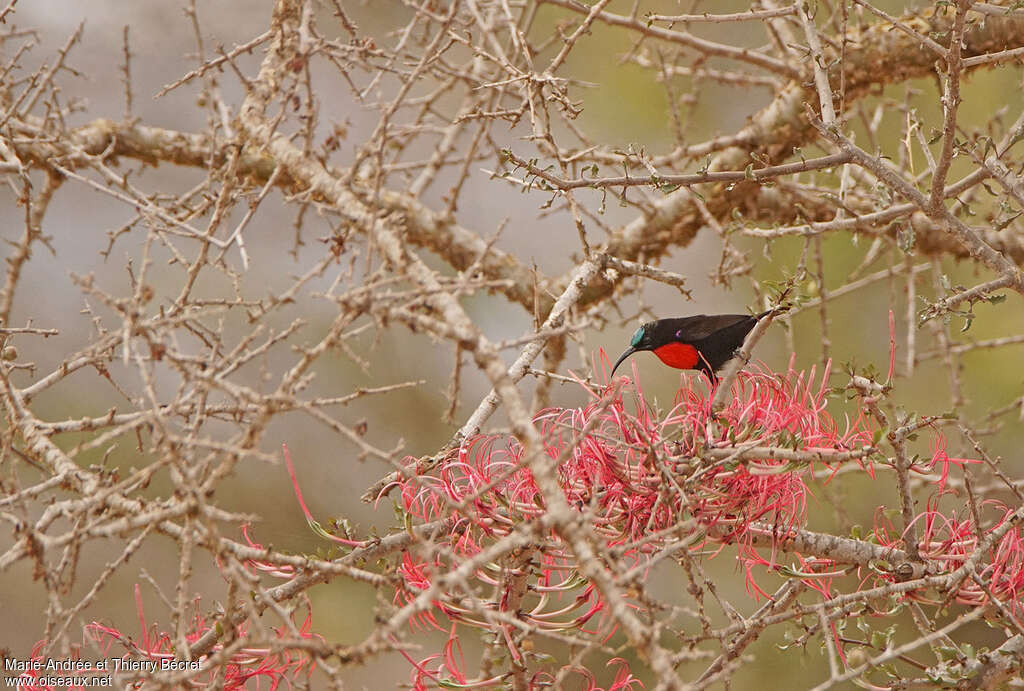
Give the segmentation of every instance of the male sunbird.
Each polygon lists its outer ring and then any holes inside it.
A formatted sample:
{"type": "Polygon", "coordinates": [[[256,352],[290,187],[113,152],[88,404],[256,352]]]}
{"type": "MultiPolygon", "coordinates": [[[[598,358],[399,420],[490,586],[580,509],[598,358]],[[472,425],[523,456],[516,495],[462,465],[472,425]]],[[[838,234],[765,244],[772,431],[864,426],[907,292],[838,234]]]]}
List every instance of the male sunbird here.
{"type": "Polygon", "coordinates": [[[704,372],[712,381],[716,381],[716,372],[734,356],[747,335],[761,318],[769,314],[770,310],[757,315],[728,314],[724,315],[697,315],[688,317],[661,319],[644,324],[634,333],[630,345],[615,363],[611,375],[629,355],[641,351],[651,351],[666,365],[679,369],[694,369],[704,372]]]}

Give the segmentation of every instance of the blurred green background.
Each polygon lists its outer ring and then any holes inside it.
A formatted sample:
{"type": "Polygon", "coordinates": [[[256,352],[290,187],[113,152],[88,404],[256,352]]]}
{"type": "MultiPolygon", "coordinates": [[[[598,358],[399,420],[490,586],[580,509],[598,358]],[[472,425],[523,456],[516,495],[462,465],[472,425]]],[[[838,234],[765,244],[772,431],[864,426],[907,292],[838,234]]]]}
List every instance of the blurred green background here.
{"type": "MultiPolygon", "coordinates": [[[[150,96],[194,67],[195,38],[180,4],[38,0],[18,7],[17,22],[40,29],[37,61],[61,44],[82,20],[86,31],[70,62],[83,76],[61,81],[66,97],[84,99],[80,123],[99,117],[120,118],[124,104],[119,78],[122,26],[130,26],[136,114],[144,124],[195,132],[205,128],[207,114],[195,105],[196,89],[183,87],[156,101],[150,96]]],[[[446,442],[488,389],[483,378],[467,371],[453,425],[441,421],[455,353],[423,336],[396,328],[368,332],[357,341],[366,369],[341,356],[321,363],[310,394],[339,395],[364,387],[423,380],[423,384],[385,396],[361,398],[339,414],[348,422],[367,421],[367,441],[389,450],[401,441],[409,454],[428,454],[446,442]]],[[[44,316],[63,333],[42,343],[33,358],[45,373],[79,342],[87,342],[91,321],[69,274],[92,274],[113,293],[128,293],[123,264],[140,256],[135,234],[120,238],[105,261],[106,232],[119,227],[131,212],[106,197],[67,185],[51,208],[43,231],[53,236],[57,255],[34,253],[15,320],[44,316]]],[[[635,36],[597,23],[571,54],[563,73],[593,85],[571,92],[584,106],[575,124],[603,146],[661,154],[673,148],[670,97],[654,70],[622,62],[635,36]]],[[[321,523],[344,516],[362,533],[395,526],[389,500],[374,508],[358,497],[387,470],[378,464],[357,461],[355,448],[302,415],[280,415],[267,431],[261,449],[272,454],[288,442],[309,507],[321,523]]],[[[488,237],[503,218],[509,222],[498,245],[553,277],[571,270],[578,248],[576,231],[567,215],[538,216],[547,196],[525,194],[475,168],[459,207],[458,222],[488,237]]],[[[215,499],[225,509],[262,515],[253,535],[268,546],[307,553],[327,550],[324,542],[309,532],[282,465],[249,463],[220,487],[215,499]]],[[[898,333],[906,331],[904,281],[883,281],[828,303],[835,385],[844,385],[843,363],[870,364],[883,373],[888,365],[888,309],[896,304],[898,333]]],[[[740,278],[731,292],[708,279],[722,252],[719,236],[704,230],[689,247],[674,250],[662,265],[689,276],[693,302],[661,284],[645,285],[643,296],[658,317],[755,309],[753,282],[740,278]]],[[[292,256],[292,214],[274,194],[245,236],[254,267],[242,287],[258,298],[282,288],[319,258],[327,228],[308,227],[305,245],[292,256]]],[[[678,76],[669,82],[689,144],[735,131],[774,96],[770,89],[703,84],[697,107],[684,102],[693,80],[678,76]]],[[[827,487],[814,485],[808,528],[824,531],[871,525],[878,505],[896,506],[894,485],[851,472],[827,487]]],[[[171,592],[180,558],[173,542],[155,537],[106,586],[97,603],[80,616],[83,624],[96,617],[136,634],[137,621],[132,590],[143,568],[171,592]]],[[[964,415],[972,421],[1022,395],[1021,346],[973,352],[963,358],[964,415]]],[[[372,630],[377,596],[370,589],[340,579],[311,590],[315,631],[330,641],[356,644],[372,630]]],[[[766,636],[747,651],[754,663],[741,666],[731,688],[799,688],[821,679],[826,663],[817,638],[799,655],[774,648],[783,641],[766,636]]],[[[39,614],[47,605],[26,564],[0,575],[0,606],[6,620],[0,645],[24,657],[42,633],[39,614]]],[[[998,107],[1008,106],[1011,120],[1023,105],[1018,67],[1008,66],[972,73],[963,88],[962,124],[981,127],[998,107]]],[[[266,29],[271,4],[246,0],[197,4],[206,47],[243,43],[266,29]]],[[[96,387],[93,374],[81,372],[41,398],[35,409],[51,420],[101,414],[125,402],[115,390],[96,387]]],[[[912,378],[899,380],[893,396],[900,405],[927,415],[950,410],[949,379],[941,358],[919,364],[912,378]]],[[[337,162],[342,163],[376,123],[375,113],[354,104],[345,87],[319,89],[322,130],[344,121],[350,130],[337,162]]],[[[465,301],[480,327],[493,340],[517,338],[531,329],[532,317],[499,297],[481,295],[465,301]]],[[[778,240],[765,249],[761,241],[737,237],[736,245],[750,254],[755,282],[785,281],[798,265],[802,240],[778,240]]],[[[571,343],[566,368],[585,372],[579,353],[591,355],[603,348],[614,360],[637,324],[634,301],[624,300],[625,319],[609,313],[607,328],[583,334],[578,346],[571,343]]],[[[824,242],[827,290],[839,287],[862,260],[871,240],[836,234],[824,242]]],[[[743,573],[730,547],[704,564],[723,598],[747,614],[759,605],[746,593],[743,573]]],[[[1024,332],[1024,313],[1015,296],[1000,305],[981,305],[966,339],[989,338],[1024,332]]],[[[410,10],[396,1],[346,5],[361,31],[389,44],[388,33],[408,20],[410,10]]],[[[936,127],[942,118],[934,79],[893,86],[865,100],[869,110],[884,99],[904,100],[907,89],[924,127],[936,127]]],[[[275,316],[280,328],[299,316],[308,322],[292,343],[310,343],[330,326],[337,308],[326,300],[306,299],[275,316]]],[[[388,688],[409,678],[407,662],[393,654],[348,674],[350,688],[388,688]]],[[[797,369],[821,363],[819,312],[808,310],[791,319],[797,369]]],[[[645,353],[635,357],[646,392],[667,411],[681,377],[645,353]]],[[[186,189],[203,173],[165,165],[144,171],[135,182],[151,190],[186,189]]],[[[1012,414],[1003,429],[987,440],[991,454],[1006,457],[1006,472],[1019,475],[1020,422],[1012,414]]],[[[753,22],[693,28],[700,36],[758,48],[765,32],[753,22]]],[[[662,564],[652,575],[657,594],[678,605],[689,601],[677,567],[662,564]]],[[[774,326],[755,354],[775,369],[784,369],[790,356],[783,326],[774,326]]],[[[212,564],[195,563],[194,587],[210,609],[226,588],[212,564]]],[[[643,2],[645,12],[740,11],[749,7],[741,2],[685,3],[643,2]]],[[[78,580],[87,589],[120,545],[84,556],[78,580]]],[[[132,443],[124,439],[104,462],[127,470],[149,462],[132,443]]],[[[986,279],[971,264],[945,259],[941,267],[954,283],[972,285],[986,279]]],[[[546,36],[556,23],[577,15],[546,5],[539,12],[533,33],[546,36]]],[[[902,132],[899,112],[892,111],[880,131],[883,149],[895,152],[902,132]]],[[[158,265],[153,274],[158,296],[173,296],[180,272],[158,265]]],[[[555,385],[554,403],[569,407],[586,402],[578,387],[555,385]]],[[[290,360],[278,352],[243,374],[259,383],[261,367],[278,373],[290,360]]],[[[168,617],[148,585],[142,585],[150,621],[167,623],[168,617]]],[[[604,221],[615,227],[632,219],[636,212],[609,201],[604,221]]],[[[219,82],[226,101],[237,106],[243,96],[235,78],[225,74],[219,82]]],[[[212,297],[229,289],[226,280],[204,277],[200,289],[212,297]]],[[[524,146],[521,131],[496,130],[513,150],[524,146]]],[[[919,352],[935,347],[929,327],[918,331],[919,352]]],[[[439,649],[444,637],[424,634],[424,656],[439,649]]],[[[839,422],[854,409],[838,397],[831,411],[839,422]]],[[[780,577],[764,573],[757,581],[769,593],[781,583],[780,577]]],[[[917,290],[922,297],[933,295],[932,277],[925,273],[917,290]]],[[[172,491],[164,477],[147,490],[155,496],[172,491]]],[[[956,434],[949,433],[951,456],[966,453],[956,434]]],[[[9,191],[0,197],[0,209],[17,214],[9,191]]],[[[328,10],[318,18],[322,32],[335,31],[328,10]]],[[[624,0],[610,4],[609,11],[628,13],[633,4],[624,0]]],[[[242,67],[254,71],[260,55],[242,57],[242,67]]],[[[599,194],[582,192],[579,199],[597,207],[599,194]]],[[[66,434],[59,442],[68,448],[82,440],[66,434]]],[[[891,12],[901,12],[902,3],[878,3],[891,12]]],[[[473,659],[471,635],[463,640],[468,659],[473,659]]],[[[613,671],[592,670],[607,684],[613,671]]],[[[915,451],[929,452],[926,434],[915,451]]],[[[105,451],[98,450],[90,461],[101,463],[105,451]]],[[[683,668],[698,674],[705,664],[683,668]]],[[[327,286],[329,276],[307,292],[327,286]]]]}

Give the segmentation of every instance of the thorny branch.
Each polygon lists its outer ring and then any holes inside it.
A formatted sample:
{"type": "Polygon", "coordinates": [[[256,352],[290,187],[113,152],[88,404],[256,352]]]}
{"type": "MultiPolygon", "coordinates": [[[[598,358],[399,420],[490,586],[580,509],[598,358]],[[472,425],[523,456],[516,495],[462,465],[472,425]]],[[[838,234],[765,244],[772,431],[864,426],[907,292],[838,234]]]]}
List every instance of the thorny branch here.
{"type": "Polygon", "coordinates": [[[1019,311],[1024,285],[1024,105],[1019,101],[1024,13],[1011,3],[941,2],[893,14],[869,2],[753,3],[746,11],[667,10],[656,1],[470,0],[404,2],[385,9],[341,1],[277,0],[256,35],[211,41],[197,2],[184,7],[192,63],[176,79],[144,87],[162,104],[188,94],[206,127],[156,126],[139,97],[146,27],[124,27],[113,55],[115,92],[120,117],[65,96],[88,25],[80,25],[40,60],[40,31],[17,27],[21,4],[0,8],[0,175],[4,176],[6,272],[0,292],[0,517],[10,530],[0,549],[0,576],[39,610],[10,650],[13,658],[121,655],[199,660],[199,669],[152,674],[118,670],[119,684],[242,686],[253,676],[339,689],[359,667],[409,680],[414,687],[470,687],[699,688],[741,684],[775,646],[820,646],[826,656],[792,685],[987,688],[1022,676],[1020,434],[1019,311]],[[660,410],[649,374],[608,380],[606,354],[639,319],[724,310],[708,295],[724,287],[759,311],[774,306],[714,384],[688,372],[660,410]],[[321,638],[309,590],[377,594],[354,644],[321,638]],[[615,88],[615,115],[664,91],[657,136],[600,134],[598,89],[615,88]],[[258,542],[296,500],[319,544],[303,551],[258,542]],[[321,525],[301,489],[319,467],[344,491],[334,524],[321,525]],[[110,605],[138,580],[138,632],[110,605]],[[786,367],[756,363],[779,360],[769,341],[782,330],[794,357],[786,367]],[[448,634],[444,651],[421,650],[420,626],[448,634]],[[296,466],[280,467],[278,444],[306,442],[296,466]],[[431,398],[442,385],[450,390],[452,427],[431,398]],[[250,488],[269,478],[285,489],[268,501],[250,488]],[[685,275],[676,264],[690,255],[708,276],[685,275]],[[663,574],[685,586],[668,595],[653,585],[663,574]],[[433,354],[459,365],[435,377],[433,354]],[[760,603],[737,598],[738,577],[760,603]],[[600,85],[586,67],[603,64],[600,85]],[[142,558],[168,568],[136,569],[142,558]]]}

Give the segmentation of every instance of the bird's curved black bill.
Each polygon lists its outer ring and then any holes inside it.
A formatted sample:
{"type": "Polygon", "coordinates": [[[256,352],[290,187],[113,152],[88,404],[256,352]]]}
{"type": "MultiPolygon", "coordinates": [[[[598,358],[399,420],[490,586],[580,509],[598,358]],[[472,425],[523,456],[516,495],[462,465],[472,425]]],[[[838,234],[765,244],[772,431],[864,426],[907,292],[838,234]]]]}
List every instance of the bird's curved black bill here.
{"type": "Polygon", "coordinates": [[[630,355],[637,351],[637,349],[633,347],[630,347],[619,357],[615,364],[611,373],[611,376],[614,376],[615,372],[621,363],[630,355]]]}

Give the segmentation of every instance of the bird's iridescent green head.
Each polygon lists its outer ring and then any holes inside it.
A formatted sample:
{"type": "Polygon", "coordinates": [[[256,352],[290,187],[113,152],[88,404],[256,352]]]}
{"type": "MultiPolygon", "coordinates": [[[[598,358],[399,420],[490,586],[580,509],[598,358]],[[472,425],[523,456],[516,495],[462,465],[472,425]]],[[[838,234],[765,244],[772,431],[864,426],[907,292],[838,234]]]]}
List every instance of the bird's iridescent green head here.
{"type": "Polygon", "coordinates": [[[645,342],[648,336],[647,331],[647,327],[651,324],[645,324],[635,331],[631,339],[629,348],[619,357],[614,366],[612,372],[613,377],[619,365],[631,354],[640,350],[645,350],[649,348],[645,342]]]}

